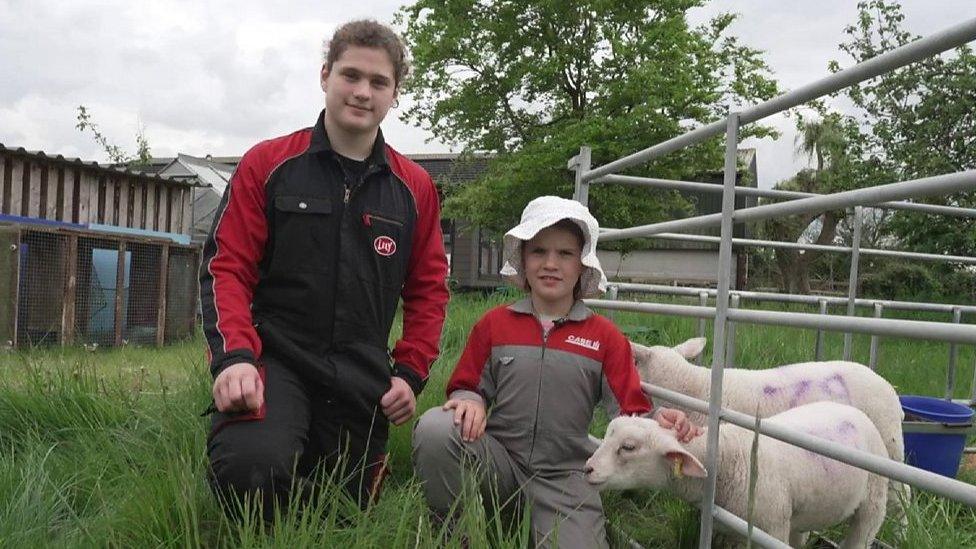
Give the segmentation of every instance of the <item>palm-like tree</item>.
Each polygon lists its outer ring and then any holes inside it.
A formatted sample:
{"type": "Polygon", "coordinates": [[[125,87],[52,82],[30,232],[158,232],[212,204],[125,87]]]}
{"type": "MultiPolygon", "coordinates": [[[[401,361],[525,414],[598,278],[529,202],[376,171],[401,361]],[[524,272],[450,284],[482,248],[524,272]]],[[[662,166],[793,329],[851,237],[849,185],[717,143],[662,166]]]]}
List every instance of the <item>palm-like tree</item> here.
{"type": "Polygon", "coordinates": [[[827,116],[818,120],[813,120],[803,123],[798,134],[795,139],[796,152],[816,160],[815,174],[820,175],[843,155],[847,143],[839,121],[836,116],[827,116]]]}
{"type": "MultiPolygon", "coordinates": [[[[795,140],[796,152],[816,161],[816,168],[803,170],[791,178],[775,186],[779,189],[819,193],[831,192],[846,161],[847,144],[839,116],[831,114],[817,120],[804,121],[800,127],[800,131],[795,140]]],[[[775,219],[765,223],[765,229],[775,240],[796,241],[819,218],[819,232],[813,243],[820,244],[831,244],[836,234],[837,225],[844,216],[844,211],[831,211],[820,214],[805,214],[783,219],[775,219]]],[[[780,273],[782,290],[788,293],[810,293],[809,268],[820,252],[779,249],[775,253],[776,263],[780,273]]]]}

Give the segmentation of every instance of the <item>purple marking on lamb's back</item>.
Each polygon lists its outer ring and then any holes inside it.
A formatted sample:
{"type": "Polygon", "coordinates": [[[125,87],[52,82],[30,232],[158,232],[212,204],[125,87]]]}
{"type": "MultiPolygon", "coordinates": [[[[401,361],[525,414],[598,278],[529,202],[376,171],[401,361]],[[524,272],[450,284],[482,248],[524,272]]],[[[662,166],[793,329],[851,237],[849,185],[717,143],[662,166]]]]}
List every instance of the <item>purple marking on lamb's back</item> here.
{"type": "Polygon", "coordinates": [[[766,396],[771,396],[775,394],[779,391],[779,389],[770,385],[766,385],[763,390],[763,391],[766,396]]]}
{"type": "MultiPolygon", "coordinates": [[[[860,449],[860,446],[857,428],[852,422],[846,420],[832,428],[821,427],[805,430],[810,435],[847,446],[860,449]]],[[[817,462],[823,468],[824,472],[831,476],[843,469],[850,466],[823,455],[818,454],[805,449],[807,456],[817,462]]]]}
{"type": "Polygon", "coordinates": [[[805,379],[798,382],[793,385],[793,396],[790,403],[791,408],[795,407],[803,401],[809,390],[812,384],[810,380],[805,379]]]}
{"type": "Polygon", "coordinates": [[[821,381],[819,385],[824,395],[835,402],[850,403],[850,393],[843,375],[838,373],[821,381]]]}

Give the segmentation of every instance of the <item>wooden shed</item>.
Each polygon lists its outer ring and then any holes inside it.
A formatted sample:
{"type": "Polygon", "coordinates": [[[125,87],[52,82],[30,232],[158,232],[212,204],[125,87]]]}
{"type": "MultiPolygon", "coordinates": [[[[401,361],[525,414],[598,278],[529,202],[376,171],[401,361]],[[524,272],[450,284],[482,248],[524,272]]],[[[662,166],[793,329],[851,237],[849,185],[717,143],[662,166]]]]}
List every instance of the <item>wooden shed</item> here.
{"type": "Polygon", "coordinates": [[[12,149],[0,146],[0,344],[15,348],[49,343],[119,345],[127,342],[156,345],[192,334],[195,326],[198,249],[189,243],[192,186],[170,179],[22,149],[12,149]]]}

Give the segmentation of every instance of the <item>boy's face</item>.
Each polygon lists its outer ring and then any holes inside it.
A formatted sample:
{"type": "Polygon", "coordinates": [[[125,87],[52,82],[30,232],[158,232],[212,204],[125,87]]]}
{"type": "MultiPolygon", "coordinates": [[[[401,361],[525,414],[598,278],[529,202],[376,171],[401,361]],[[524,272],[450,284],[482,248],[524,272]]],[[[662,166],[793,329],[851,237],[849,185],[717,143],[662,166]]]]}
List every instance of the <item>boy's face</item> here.
{"type": "Polygon", "coordinates": [[[539,232],[534,238],[526,242],[523,249],[523,259],[525,276],[534,297],[553,304],[571,305],[574,300],[574,289],[582,271],[581,254],[581,247],[576,235],[563,228],[549,227],[539,232]]]}
{"type": "Polygon", "coordinates": [[[321,73],[321,86],[326,95],[326,116],[332,121],[332,126],[350,134],[373,133],[385,117],[397,96],[393,64],[385,50],[376,48],[349,46],[333,64],[330,71],[324,64],[321,73]]]}

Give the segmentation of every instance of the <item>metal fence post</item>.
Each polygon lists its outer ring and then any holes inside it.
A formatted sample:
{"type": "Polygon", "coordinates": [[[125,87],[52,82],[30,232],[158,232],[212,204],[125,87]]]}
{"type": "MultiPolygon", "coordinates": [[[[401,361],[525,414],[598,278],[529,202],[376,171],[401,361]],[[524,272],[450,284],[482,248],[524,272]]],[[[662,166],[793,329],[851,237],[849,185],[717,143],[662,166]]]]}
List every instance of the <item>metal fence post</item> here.
{"type": "Polygon", "coordinates": [[[974,373],[972,387],[971,403],[976,404],[976,352],[974,352],[974,369],[973,367],[974,373]]]}
{"type": "MultiPolygon", "coordinates": [[[[702,338],[706,336],[706,318],[700,318],[698,325],[698,332],[697,336],[702,338]]],[[[708,292],[699,292],[699,302],[700,306],[707,306],[708,292]]],[[[702,365],[704,352],[698,355],[694,360],[695,365],[702,365]]]]}
{"type": "MultiPolygon", "coordinates": [[[[615,302],[618,298],[618,287],[615,285],[610,285],[608,289],[609,291],[609,298],[615,302]]],[[[608,317],[611,321],[615,321],[615,311],[611,309],[608,313],[608,317]]]]}
{"type": "MultiPolygon", "coordinates": [[[[862,207],[857,205],[854,209],[854,220],[851,262],[848,297],[847,316],[856,316],[855,304],[857,293],[858,275],[860,248],[860,244],[862,229],[862,207]]],[[[850,332],[845,332],[843,359],[849,362],[852,358],[853,352],[853,334],[850,332]]]]}
{"type": "Polygon", "coordinates": [[[575,171],[575,185],[573,199],[584,205],[588,205],[588,196],[589,182],[584,179],[585,174],[591,169],[591,147],[581,146],[579,154],[568,162],[568,168],[575,171]]]}
{"type": "MultiPolygon", "coordinates": [[[[736,345],[736,323],[733,321],[728,321],[727,331],[726,358],[726,368],[732,368],[736,367],[735,363],[736,345]]],[[[732,294],[730,297],[730,308],[734,309],[739,308],[740,300],[740,296],[736,294],[732,294]]]]}
{"type": "MultiPolygon", "coordinates": [[[[958,354],[958,347],[956,343],[951,343],[949,349],[949,355],[947,369],[945,400],[951,401],[955,390],[956,365],[958,354]]],[[[952,322],[958,325],[961,321],[961,309],[954,307],[952,314],[952,322]]]]}
{"type": "MultiPolygon", "coordinates": [[[[876,370],[878,354],[879,336],[875,334],[871,336],[870,345],[869,366],[872,370],[876,370]]],[[[881,318],[883,314],[883,305],[879,303],[874,303],[874,318],[881,318]]]]}
{"type": "MultiPolygon", "coordinates": [[[[824,330],[820,328],[816,332],[815,353],[815,360],[820,362],[823,358],[824,336],[824,330]]],[[[828,315],[828,302],[824,299],[819,299],[819,310],[821,315],[828,315]]]]}
{"type": "Polygon", "coordinates": [[[727,120],[726,137],[726,148],[724,170],[724,190],[722,206],[721,239],[719,254],[718,277],[713,343],[710,396],[707,425],[707,434],[706,467],[708,474],[705,483],[703,498],[701,502],[701,513],[699,549],[710,549],[713,530],[714,501],[716,488],[719,435],[719,415],[721,410],[723,373],[725,358],[726,335],[725,330],[728,314],[729,297],[731,278],[731,260],[735,189],[737,170],[737,152],[739,121],[739,114],[730,110],[727,120]]]}

